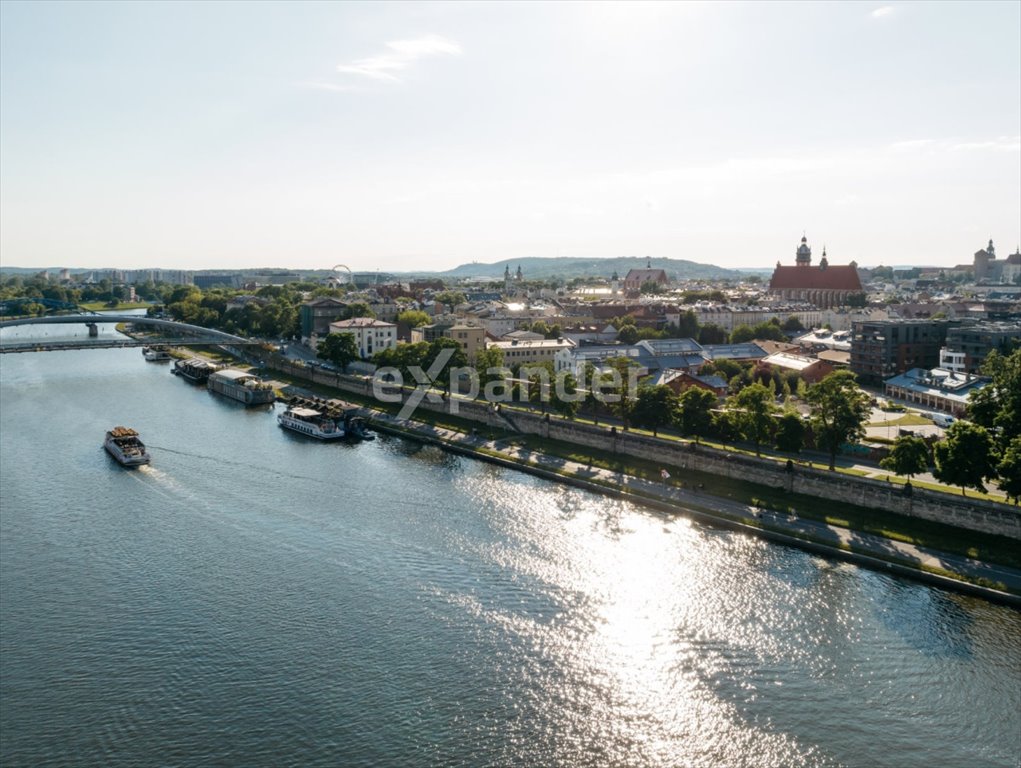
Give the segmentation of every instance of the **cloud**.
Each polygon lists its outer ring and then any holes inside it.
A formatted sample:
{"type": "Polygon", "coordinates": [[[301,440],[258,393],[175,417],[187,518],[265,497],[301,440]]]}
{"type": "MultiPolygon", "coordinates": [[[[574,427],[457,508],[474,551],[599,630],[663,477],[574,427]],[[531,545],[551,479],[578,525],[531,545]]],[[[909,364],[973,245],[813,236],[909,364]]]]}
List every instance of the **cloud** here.
{"type": "Polygon", "coordinates": [[[888,146],[889,150],[896,152],[912,152],[924,150],[930,153],[953,151],[960,152],[990,151],[995,152],[1016,152],[1021,151],[1021,136],[1002,136],[991,139],[965,141],[953,139],[920,139],[896,142],[888,146]]]}
{"type": "Polygon", "coordinates": [[[870,14],[872,18],[881,18],[886,17],[890,15],[894,12],[894,6],[883,6],[873,10],[870,14]]]}
{"type": "Polygon", "coordinates": [[[433,35],[415,39],[391,41],[385,44],[385,51],[377,55],[356,60],[350,63],[337,65],[337,71],[343,74],[360,76],[374,80],[401,82],[399,74],[418,60],[427,57],[440,55],[459,56],[462,52],[460,44],[433,35]]]}

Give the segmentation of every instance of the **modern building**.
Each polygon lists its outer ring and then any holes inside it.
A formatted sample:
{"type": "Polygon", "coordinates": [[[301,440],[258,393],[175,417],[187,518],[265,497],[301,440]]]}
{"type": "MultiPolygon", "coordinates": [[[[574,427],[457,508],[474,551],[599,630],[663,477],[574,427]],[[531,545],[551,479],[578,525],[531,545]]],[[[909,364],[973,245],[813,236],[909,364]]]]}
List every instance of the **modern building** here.
{"type": "Polygon", "coordinates": [[[348,333],[353,336],[361,358],[366,359],[385,349],[391,349],[396,346],[397,336],[397,325],[372,318],[361,317],[334,322],[329,325],[329,333],[348,333]]]}
{"type": "Polygon", "coordinates": [[[314,336],[322,336],[329,332],[330,324],[344,318],[348,312],[349,307],[348,303],[334,297],[323,297],[302,304],[299,309],[302,339],[309,340],[314,336]]]}
{"type": "Polygon", "coordinates": [[[886,395],[916,405],[949,413],[958,417],[965,416],[970,394],[989,383],[988,379],[938,368],[934,369],[914,368],[902,374],[891,378],[885,382],[884,389],[886,395]]]}
{"type": "Polygon", "coordinates": [[[411,334],[411,343],[422,342],[432,342],[441,338],[448,338],[457,341],[470,362],[474,362],[479,351],[486,348],[486,331],[484,327],[450,323],[436,323],[412,329],[411,334]]]}
{"type": "Polygon", "coordinates": [[[893,376],[915,368],[933,369],[938,364],[940,351],[946,341],[948,330],[959,321],[929,320],[916,319],[854,322],[852,330],[850,368],[865,383],[878,384],[893,376]]]}
{"type": "Polygon", "coordinates": [[[805,301],[821,308],[829,308],[848,304],[853,297],[863,296],[863,290],[855,261],[846,266],[830,265],[824,248],[822,257],[817,267],[812,266],[811,249],[807,242],[807,238],[803,237],[796,251],[796,266],[784,266],[778,261],[769,285],[769,293],[788,301],[805,301]]]}
{"type": "Polygon", "coordinates": [[[1008,354],[1015,345],[1021,345],[1021,322],[966,322],[961,325],[948,329],[946,339],[946,350],[951,353],[960,353],[963,357],[963,371],[970,373],[978,373],[986,356],[994,349],[1008,354]]]}

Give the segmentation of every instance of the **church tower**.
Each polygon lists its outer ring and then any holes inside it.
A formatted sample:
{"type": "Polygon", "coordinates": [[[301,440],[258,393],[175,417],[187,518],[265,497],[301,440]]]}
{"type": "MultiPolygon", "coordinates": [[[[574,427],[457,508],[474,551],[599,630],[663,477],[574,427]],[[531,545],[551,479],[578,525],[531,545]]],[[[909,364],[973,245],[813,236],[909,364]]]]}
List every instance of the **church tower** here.
{"type": "Polygon", "coordinates": [[[807,237],[803,235],[801,243],[796,252],[796,262],[797,266],[807,267],[811,265],[811,249],[807,243],[807,237]]]}

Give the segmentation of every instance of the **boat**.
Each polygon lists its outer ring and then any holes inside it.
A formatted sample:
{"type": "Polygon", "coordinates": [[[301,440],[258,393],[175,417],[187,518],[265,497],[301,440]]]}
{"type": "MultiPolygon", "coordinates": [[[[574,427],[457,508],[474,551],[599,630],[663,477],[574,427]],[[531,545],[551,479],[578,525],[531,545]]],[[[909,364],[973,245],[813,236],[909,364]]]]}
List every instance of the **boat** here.
{"type": "Polygon", "coordinates": [[[117,426],[106,432],[104,447],[121,465],[131,467],[138,466],[149,463],[151,458],[145,446],[140,439],[137,432],[133,429],[121,426],[117,426]]]}
{"type": "Polygon", "coordinates": [[[278,424],[282,427],[312,437],[323,440],[330,440],[343,439],[347,433],[342,421],[313,408],[291,405],[282,413],[278,415],[278,424]]]}
{"type": "Polygon", "coordinates": [[[246,405],[254,405],[272,403],[275,399],[275,394],[271,385],[253,374],[242,370],[227,368],[210,373],[207,382],[207,389],[238,401],[246,405]]]}
{"type": "Polygon", "coordinates": [[[349,437],[353,439],[360,440],[371,441],[375,439],[375,435],[367,429],[367,425],[364,419],[360,417],[349,417],[346,422],[346,432],[349,437]]]}
{"type": "Polygon", "coordinates": [[[148,361],[161,362],[171,360],[171,356],[164,346],[144,346],[142,350],[144,358],[148,361]]]}
{"type": "Polygon", "coordinates": [[[171,370],[173,374],[178,375],[194,383],[203,384],[207,383],[209,376],[220,368],[216,364],[202,358],[191,358],[184,360],[177,360],[171,370]]]}

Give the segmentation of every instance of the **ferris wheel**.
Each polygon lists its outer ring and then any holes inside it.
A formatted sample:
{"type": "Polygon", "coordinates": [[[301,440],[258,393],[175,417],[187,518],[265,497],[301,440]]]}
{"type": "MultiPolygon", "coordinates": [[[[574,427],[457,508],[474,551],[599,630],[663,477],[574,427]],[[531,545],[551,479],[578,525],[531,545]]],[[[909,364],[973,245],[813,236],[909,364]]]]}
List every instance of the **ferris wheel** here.
{"type": "Polygon", "coordinates": [[[352,270],[344,264],[337,264],[332,269],[335,278],[339,282],[345,282],[348,284],[353,286],[355,283],[352,270]],[[345,273],[341,271],[346,271],[346,278],[342,279],[341,275],[345,273]]]}

